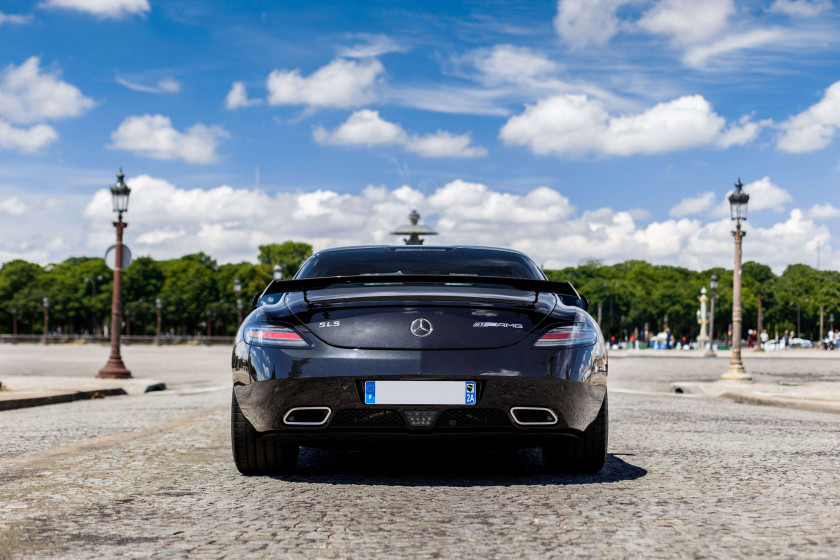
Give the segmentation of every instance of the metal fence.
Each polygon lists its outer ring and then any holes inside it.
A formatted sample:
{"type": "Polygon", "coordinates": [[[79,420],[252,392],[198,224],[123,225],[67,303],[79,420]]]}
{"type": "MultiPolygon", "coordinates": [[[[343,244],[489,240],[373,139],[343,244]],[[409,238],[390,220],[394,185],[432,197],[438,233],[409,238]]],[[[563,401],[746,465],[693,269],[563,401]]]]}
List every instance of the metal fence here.
{"type": "MultiPolygon", "coordinates": [[[[134,335],[128,336],[122,335],[121,344],[127,346],[136,345],[232,345],[235,337],[229,336],[174,336],[170,335],[158,337],[153,335],[134,335]]],[[[95,344],[110,345],[110,337],[77,334],[67,335],[52,333],[46,336],[34,334],[20,334],[15,336],[8,334],[0,335],[0,344],[36,343],[43,344],[95,344]]]]}

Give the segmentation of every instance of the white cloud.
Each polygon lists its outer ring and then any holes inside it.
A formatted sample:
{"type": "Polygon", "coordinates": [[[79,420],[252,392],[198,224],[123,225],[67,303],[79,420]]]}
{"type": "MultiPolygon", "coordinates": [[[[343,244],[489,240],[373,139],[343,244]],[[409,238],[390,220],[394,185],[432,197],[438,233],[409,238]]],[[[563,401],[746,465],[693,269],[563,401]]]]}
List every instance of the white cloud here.
{"type": "Polygon", "coordinates": [[[669,37],[676,44],[690,44],[708,40],[716,36],[726,28],[728,20],[735,10],[734,0],[704,0],[700,3],[696,0],[661,0],[655,6],[645,13],[638,23],[641,28],[649,32],[663,34],[669,37]]]}
{"type": "MultiPolygon", "coordinates": [[[[800,22],[782,21],[783,27],[766,27],[755,9],[742,7],[732,0],[559,0],[554,25],[559,36],[573,49],[605,45],[616,34],[652,34],[667,37],[671,47],[681,54],[683,65],[702,70],[712,67],[733,70],[748,66],[754,71],[759,63],[770,71],[776,71],[775,59],[768,57],[760,58],[756,55],[776,54],[790,56],[792,51],[798,51],[804,56],[813,56],[815,48],[828,51],[837,40],[836,30],[828,21],[823,25],[804,25],[800,22]],[[625,13],[619,13],[624,5],[630,6],[625,13]]],[[[768,10],[793,16],[814,17],[832,8],[832,0],[776,0],[768,10]]]]}
{"type": "Polygon", "coordinates": [[[527,48],[508,45],[497,45],[491,48],[473,51],[468,57],[481,74],[484,83],[497,83],[501,82],[520,83],[528,80],[542,77],[557,71],[558,65],[542,54],[527,48]]]}
{"type": "Polygon", "coordinates": [[[219,158],[215,151],[220,140],[229,136],[223,128],[216,126],[209,126],[199,123],[180,133],[172,126],[170,118],[162,115],[145,115],[141,116],[132,116],[125,119],[111,135],[112,144],[107,147],[130,151],[138,155],[159,159],[182,159],[187,162],[202,164],[214,162],[219,158]]]}
{"type": "Polygon", "coordinates": [[[737,124],[730,124],[726,130],[722,131],[717,140],[717,145],[723,148],[728,148],[735,145],[742,146],[754,140],[760,132],[763,127],[771,125],[773,120],[765,120],[758,122],[752,122],[750,115],[746,115],[740,118],[737,124]]]}
{"type": "Polygon", "coordinates": [[[319,126],[312,132],[315,141],[323,145],[399,145],[408,151],[416,153],[424,157],[438,158],[443,157],[481,157],[487,154],[483,147],[473,146],[470,134],[456,135],[440,130],[433,134],[421,135],[410,135],[399,125],[382,119],[377,111],[365,109],[355,112],[343,123],[331,132],[319,126]]]}
{"type": "Polygon", "coordinates": [[[36,125],[28,129],[22,128],[17,128],[0,119],[0,149],[4,149],[17,150],[30,153],[35,152],[55,141],[58,137],[58,133],[50,126],[45,124],[36,125]]]}
{"type": "MultiPolygon", "coordinates": [[[[449,57],[444,60],[445,74],[476,82],[480,87],[441,85],[396,85],[388,84],[382,88],[381,99],[395,104],[444,113],[509,116],[512,108],[524,103],[558,94],[583,94],[602,100],[613,108],[630,108],[636,103],[628,97],[620,97],[608,90],[592,82],[563,79],[564,67],[543,53],[532,49],[505,44],[490,47],[474,49],[461,55],[449,57]]],[[[642,86],[637,82],[625,90],[641,92],[642,96],[648,96],[653,88],[642,86]]],[[[659,82],[656,95],[661,94],[662,88],[659,82]]]]}
{"type": "Polygon", "coordinates": [[[4,13],[0,11],[0,25],[7,24],[13,24],[20,25],[27,24],[31,22],[33,18],[31,15],[9,14],[4,13]]]}
{"type": "Polygon", "coordinates": [[[404,129],[399,125],[386,121],[380,117],[378,111],[363,109],[355,112],[343,123],[331,132],[319,127],[313,132],[313,136],[318,144],[347,145],[365,145],[370,146],[388,144],[403,144],[408,140],[408,136],[404,129]]]}
{"type": "Polygon", "coordinates": [[[713,206],[716,198],[715,193],[711,191],[707,191],[695,197],[684,198],[675,206],[669,211],[669,216],[679,218],[691,215],[699,214],[707,210],[713,206]]]}
{"type": "Polygon", "coordinates": [[[181,88],[181,83],[172,78],[164,78],[160,80],[154,85],[150,86],[135,82],[126,78],[117,76],[116,81],[118,83],[129,89],[142,92],[159,94],[166,93],[178,93],[181,88]]]}
{"type": "Polygon", "coordinates": [[[379,76],[385,71],[382,65],[377,59],[368,59],[357,61],[338,58],[307,77],[300,76],[300,70],[273,70],[267,81],[267,88],[269,92],[268,102],[273,105],[307,105],[311,107],[324,107],[347,108],[361,105],[375,99],[373,88],[379,76]]]}
{"type": "Polygon", "coordinates": [[[623,5],[629,3],[633,0],[558,0],[557,7],[557,14],[554,19],[555,30],[562,39],[573,48],[579,49],[589,46],[601,46],[605,44],[618,32],[620,25],[616,12],[623,5]]]}
{"type": "MultiPolygon", "coordinates": [[[[391,189],[371,185],[354,195],[325,190],[269,193],[223,186],[212,189],[182,189],[162,179],[142,176],[127,179],[132,189],[132,226],[128,242],[137,254],[151,254],[156,258],[171,258],[201,249],[223,262],[255,259],[259,244],[294,239],[312,243],[316,249],[353,244],[396,244],[402,241],[389,233],[413,207],[423,215],[422,221],[441,233],[429,243],[495,245],[522,250],[549,267],[572,266],[589,257],[613,263],[633,258],[700,269],[731,265],[732,245],[728,215],[718,219],[668,219],[640,225],[630,212],[608,208],[578,211],[562,193],[545,186],[519,194],[503,192],[481,183],[455,180],[427,194],[407,186],[391,189]]],[[[765,228],[751,228],[744,246],[744,258],[766,263],[778,270],[793,262],[809,262],[821,242],[822,263],[840,265],[829,229],[807,218],[801,210],[794,209],[782,220],[765,228]]],[[[90,201],[84,214],[89,223],[89,246],[98,249],[112,243],[110,192],[101,188],[90,201]]]]}
{"type": "MultiPolygon", "coordinates": [[[[222,262],[255,261],[259,245],[291,239],[312,243],[316,249],[355,244],[402,244],[401,238],[389,234],[416,207],[425,223],[441,233],[426,243],[491,245],[520,249],[551,268],[574,265],[587,258],[597,258],[609,263],[635,259],[702,270],[715,266],[731,267],[732,251],[731,222],[727,214],[718,218],[710,215],[640,222],[634,209],[595,207],[575,208],[564,193],[549,187],[536,187],[515,193],[477,182],[456,180],[426,192],[410,187],[368,186],[355,193],[340,193],[329,189],[273,191],[225,186],[207,189],[186,189],[159,178],[143,175],[126,178],[133,191],[126,240],[136,255],[150,255],[158,259],[178,257],[201,250],[222,262]]],[[[92,196],[66,193],[50,198],[25,190],[4,193],[0,198],[18,198],[10,207],[26,206],[21,214],[0,214],[0,263],[18,257],[45,264],[72,256],[100,255],[113,243],[112,212],[108,180],[93,181],[103,186],[92,196]],[[53,239],[63,239],[62,247],[49,246],[53,239]]],[[[769,264],[778,272],[791,263],[815,264],[818,243],[823,267],[840,269],[840,252],[829,225],[839,222],[817,219],[811,212],[795,208],[784,214],[763,216],[761,229],[750,219],[743,258],[769,264]]]]}
{"type": "Polygon", "coordinates": [[[836,208],[830,203],[819,203],[821,204],[816,204],[804,214],[808,219],[815,220],[826,220],[840,216],[840,209],[836,208]]]}
{"type": "Polygon", "coordinates": [[[261,103],[262,99],[249,99],[245,85],[243,81],[237,81],[232,84],[232,87],[226,97],[226,107],[229,109],[235,109],[241,107],[253,106],[261,103]]]}
{"type": "MultiPolygon", "coordinates": [[[[768,209],[778,212],[784,211],[786,205],[794,200],[788,191],[772,183],[769,177],[766,176],[761,179],[749,183],[744,186],[744,191],[750,195],[749,210],[754,211],[758,211],[768,209]]],[[[727,201],[727,215],[728,213],[728,199],[727,201]]]]}
{"type": "Polygon", "coordinates": [[[437,132],[432,134],[412,136],[405,147],[408,151],[416,153],[424,157],[435,158],[447,157],[456,158],[463,158],[482,157],[487,155],[487,150],[480,146],[472,146],[472,138],[470,134],[455,135],[439,129],[437,132]]]}
{"type": "Polygon", "coordinates": [[[88,13],[103,19],[109,18],[118,19],[134,15],[144,15],[150,11],[150,6],[148,0],[45,0],[38,6],[44,8],[58,8],[84,12],[88,13]]]}
{"type": "Polygon", "coordinates": [[[580,156],[590,153],[626,156],[636,154],[651,154],[712,145],[728,145],[750,141],[759,130],[746,121],[739,127],[731,126],[727,131],[725,119],[714,112],[710,104],[700,95],[686,96],[654,106],[641,113],[625,115],[610,115],[602,102],[580,95],[567,95],[548,98],[528,107],[522,114],[513,117],[502,127],[499,136],[507,144],[530,146],[534,153],[580,156]]]}
{"type": "Polygon", "coordinates": [[[826,147],[832,140],[840,127],[840,80],[831,85],[826,91],[822,100],[801,113],[790,118],[781,124],[782,132],[777,141],[777,148],[784,151],[798,153],[813,151],[826,147]]]}
{"type": "Polygon", "coordinates": [[[0,200],[0,212],[2,212],[11,215],[22,215],[26,210],[26,204],[16,196],[13,196],[4,200],[0,200]]]}
{"type": "Polygon", "coordinates": [[[10,122],[22,124],[75,117],[79,116],[94,106],[93,100],[84,96],[78,88],[59,79],[59,71],[41,72],[39,57],[31,57],[19,66],[10,64],[0,72],[0,116],[10,122]]]}
{"type": "Polygon", "coordinates": [[[627,210],[628,214],[635,220],[640,221],[644,221],[649,219],[651,215],[651,212],[643,208],[632,208],[627,210]]]}
{"type": "Polygon", "coordinates": [[[773,12],[783,13],[789,16],[798,17],[813,17],[832,9],[832,0],[775,0],[769,10],[773,12]]]}
{"type": "MultiPolygon", "coordinates": [[[[827,34],[820,30],[794,25],[783,27],[762,27],[760,21],[748,10],[737,10],[735,0],[658,0],[635,23],[627,22],[624,28],[667,36],[673,48],[682,51],[682,61],[684,65],[697,69],[705,69],[711,65],[733,69],[747,65],[755,68],[757,61],[755,53],[776,51],[788,55],[794,49],[812,53],[815,45],[832,43],[833,30],[827,34]],[[741,51],[752,51],[749,56],[741,55],[741,51]]],[[[782,10],[803,12],[817,9],[822,0],[815,3],[781,0],[777,3],[782,10]]]]}
{"type": "Polygon", "coordinates": [[[715,58],[742,50],[753,49],[770,44],[783,42],[789,33],[779,29],[757,29],[750,31],[739,31],[724,37],[712,43],[694,45],[687,49],[683,57],[683,61],[687,66],[704,69],[710,59],[715,58]]]}
{"type": "Polygon", "coordinates": [[[172,78],[165,78],[157,81],[157,86],[161,91],[169,93],[175,93],[179,92],[181,87],[180,82],[172,78]]]}
{"type": "Polygon", "coordinates": [[[374,58],[386,54],[396,52],[405,52],[406,48],[401,45],[396,41],[386,35],[380,34],[357,33],[351,34],[347,38],[357,39],[362,42],[353,45],[339,48],[338,53],[339,57],[352,58],[374,58]]]}
{"type": "Polygon", "coordinates": [[[95,254],[100,257],[108,245],[98,247],[93,251],[87,248],[85,240],[87,235],[86,224],[82,217],[83,206],[90,200],[90,195],[81,195],[64,192],[59,200],[39,194],[33,189],[24,189],[4,201],[0,200],[0,206],[6,210],[5,215],[0,208],[0,263],[19,258],[45,265],[51,262],[57,262],[73,255],[95,254]]]}
{"type": "Polygon", "coordinates": [[[441,85],[432,86],[391,86],[387,88],[386,99],[394,104],[425,110],[449,114],[488,115],[493,116],[507,116],[511,113],[503,101],[511,92],[483,87],[457,87],[441,85]]]}

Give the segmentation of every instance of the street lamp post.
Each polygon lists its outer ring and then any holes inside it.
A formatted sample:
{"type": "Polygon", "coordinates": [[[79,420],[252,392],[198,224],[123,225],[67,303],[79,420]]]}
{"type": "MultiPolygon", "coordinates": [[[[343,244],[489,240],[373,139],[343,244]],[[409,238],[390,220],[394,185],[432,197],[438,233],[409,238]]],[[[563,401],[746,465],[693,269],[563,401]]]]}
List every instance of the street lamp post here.
{"type": "MultiPolygon", "coordinates": [[[[96,280],[102,282],[102,274],[98,274],[95,276],[85,276],[85,284],[90,284],[90,297],[95,299],[96,295],[96,280]]],[[[90,334],[95,335],[96,333],[96,320],[92,315],[91,317],[90,334]]]]}
{"type": "Polygon", "coordinates": [[[102,275],[98,275],[94,277],[85,277],[84,279],[85,283],[91,283],[92,297],[95,297],[95,293],[96,281],[102,282],[100,281],[104,280],[102,275]]]}
{"type": "Polygon", "coordinates": [[[819,340],[818,349],[824,349],[824,306],[820,306],[820,325],[819,340]]]}
{"type": "Polygon", "coordinates": [[[757,323],[756,340],[756,344],[753,350],[756,352],[763,352],[761,336],[763,332],[763,317],[762,298],[759,294],[757,297],[757,323]]]}
{"type": "MultiPolygon", "coordinates": [[[[798,308],[798,317],[797,332],[798,330],[797,336],[801,338],[802,337],[801,328],[801,313],[799,307],[798,308]]],[[[804,303],[809,303],[810,299],[808,298],[804,298],[804,303]]]]}
{"type": "Polygon", "coordinates": [[[161,298],[155,298],[156,320],[156,345],[161,345],[161,338],[162,316],[161,314],[163,305],[161,298]]]}
{"type": "MultiPolygon", "coordinates": [[[[91,287],[91,297],[95,299],[95,290],[97,281],[102,282],[103,278],[102,274],[90,277],[85,277],[84,280],[85,283],[90,283],[91,287]]],[[[94,335],[96,334],[96,320],[92,316],[91,327],[91,334],[94,335]]]]}
{"type": "Polygon", "coordinates": [[[704,356],[707,357],[716,357],[716,354],[713,348],[714,336],[714,312],[715,300],[717,296],[716,292],[718,287],[719,278],[714,272],[710,278],[710,301],[709,324],[709,347],[704,356]]]}
{"type": "Polygon", "coordinates": [[[791,307],[795,305],[797,306],[797,336],[799,336],[801,319],[801,308],[799,303],[798,301],[796,302],[789,302],[789,306],[791,307]]]}
{"type": "Polygon", "coordinates": [[[97,377],[102,378],[132,378],[131,373],[123,362],[120,351],[120,343],[122,307],[121,298],[123,250],[122,237],[123,231],[127,224],[122,221],[122,214],[128,210],[128,205],[130,189],[124,180],[124,175],[121,169],[117,176],[117,183],[110,188],[112,196],[113,209],[118,215],[118,220],[112,223],[116,229],[116,237],[112,305],[111,330],[111,353],[104,367],[99,370],[97,377]]]}
{"type": "MultiPolygon", "coordinates": [[[[789,305],[793,307],[794,303],[797,307],[797,332],[796,336],[801,338],[801,305],[798,300],[795,302],[790,302],[789,305]]],[[[803,300],[807,303],[810,301],[808,297],[803,300]]]]}
{"type": "Polygon", "coordinates": [[[242,321],[242,313],[243,305],[241,299],[238,298],[242,289],[241,283],[239,278],[235,278],[234,281],[233,288],[237,298],[236,300],[237,318],[237,326],[241,325],[242,321]]]}
{"type": "Polygon", "coordinates": [[[708,298],[706,295],[706,289],[705,286],[701,288],[701,294],[698,299],[700,302],[700,308],[697,312],[697,320],[700,327],[700,332],[697,338],[698,350],[702,352],[706,342],[709,338],[706,331],[708,323],[708,317],[706,309],[706,305],[708,298]]]}
{"type": "Polygon", "coordinates": [[[17,309],[16,307],[12,307],[13,328],[12,330],[13,338],[13,342],[17,341],[16,340],[17,334],[17,309]]]}
{"type": "Polygon", "coordinates": [[[43,311],[44,315],[44,324],[43,331],[44,329],[43,340],[43,344],[47,345],[48,341],[48,327],[49,317],[48,313],[49,305],[49,301],[47,297],[44,297],[42,300],[43,311]]]}
{"type": "Polygon", "coordinates": [[[750,196],[743,191],[743,186],[740,180],[735,185],[736,189],[729,197],[731,216],[736,225],[736,229],[732,232],[735,242],[733,281],[732,358],[727,371],[721,376],[721,380],[742,381],[751,381],[751,377],[746,372],[741,356],[742,309],[741,304],[741,296],[742,274],[741,268],[742,254],[742,239],[746,233],[741,228],[741,220],[747,221],[747,206],[750,196]]]}

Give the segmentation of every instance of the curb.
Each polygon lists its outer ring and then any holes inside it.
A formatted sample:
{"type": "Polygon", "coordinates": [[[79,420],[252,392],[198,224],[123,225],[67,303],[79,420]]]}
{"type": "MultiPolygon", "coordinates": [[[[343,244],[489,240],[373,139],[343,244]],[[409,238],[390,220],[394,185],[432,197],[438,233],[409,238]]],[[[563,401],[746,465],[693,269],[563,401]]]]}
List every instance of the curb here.
{"type": "Polygon", "coordinates": [[[85,391],[63,392],[42,395],[0,400],[0,411],[54,404],[69,402],[80,400],[103,398],[110,396],[127,395],[126,391],[121,388],[115,388],[113,389],[105,389],[85,391]]]}
{"type": "Polygon", "coordinates": [[[764,383],[750,383],[741,385],[737,382],[725,382],[717,381],[704,383],[700,382],[679,382],[670,384],[675,393],[724,399],[738,403],[762,406],[769,406],[836,414],[840,414],[840,383],[820,383],[789,386],[764,383]]]}
{"type": "Polygon", "coordinates": [[[762,397],[751,395],[732,393],[724,393],[719,396],[737,403],[762,406],[770,406],[836,414],[840,414],[840,402],[821,401],[806,399],[779,397],[762,397]]]}
{"type": "Polygon", "coordinates": [[[116,379],[100,379],[83,377],[57,376],[7,375],[0,380],[0,386],[4,389],[0,394],[0,411],[76,401],[123,395],[137,395],[155,391],[162,391],[166,389],[165,383],[156,380],[140,378],[116,379]]]}

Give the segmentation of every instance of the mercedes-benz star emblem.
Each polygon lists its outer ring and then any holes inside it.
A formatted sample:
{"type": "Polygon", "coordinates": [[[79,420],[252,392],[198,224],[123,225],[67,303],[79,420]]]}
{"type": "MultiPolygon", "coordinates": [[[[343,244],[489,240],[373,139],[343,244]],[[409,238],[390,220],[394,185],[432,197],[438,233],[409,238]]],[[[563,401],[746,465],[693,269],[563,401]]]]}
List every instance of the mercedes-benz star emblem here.
{"type": "Polygon", "coordinates": [[[411,324],[410,329],[413,334],[418,337],[424,337],[429,335],[433,330],[431,323],[427,320],[423,318],[415,319],[411,324]]]}

